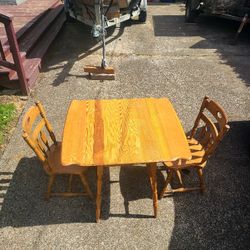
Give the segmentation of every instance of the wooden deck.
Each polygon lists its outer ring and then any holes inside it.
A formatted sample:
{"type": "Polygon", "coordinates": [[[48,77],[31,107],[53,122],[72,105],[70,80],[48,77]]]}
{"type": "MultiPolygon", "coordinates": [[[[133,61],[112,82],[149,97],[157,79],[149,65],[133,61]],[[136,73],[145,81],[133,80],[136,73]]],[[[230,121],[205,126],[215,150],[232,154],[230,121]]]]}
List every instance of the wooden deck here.
{"type": "MultiPolygon", "coordinates": [[[[65,20],[65,18],[62,1],[58,0],[26,0],[25,2],[19,5],[0,5],[0,14],[3,14],[7,16],[13,16],[13,24],[20,52],[21,58],[26,76],[28,86],[29,90],[33,87],[40,71],[41,62],[48,48],[60,30],[65,20]]],[[[0,85],[9,88],[15,88],[20,87],[18,76],[16,71],[0,66],[0,85]]],[[[0,22],[0,39],[2,44],[4,55],[9,62],[13,62],[10,45],[7,38],[4,25],[0,22]]]]}

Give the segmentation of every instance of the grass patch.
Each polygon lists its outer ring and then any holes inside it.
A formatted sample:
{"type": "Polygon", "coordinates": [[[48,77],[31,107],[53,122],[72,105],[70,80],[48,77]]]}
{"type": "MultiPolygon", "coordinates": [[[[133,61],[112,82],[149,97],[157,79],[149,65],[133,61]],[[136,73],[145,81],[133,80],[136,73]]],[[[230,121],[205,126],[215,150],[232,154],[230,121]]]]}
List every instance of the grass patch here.
{"type": "Polygon", "coordinates": [[[12,103],[8,104],[0,104],[0,144],[3,144],[4,140],[4,136],[7,128],[9,124],[13,119],[15,117],[15,113],[16,109],[14,104],[12,103]]]}

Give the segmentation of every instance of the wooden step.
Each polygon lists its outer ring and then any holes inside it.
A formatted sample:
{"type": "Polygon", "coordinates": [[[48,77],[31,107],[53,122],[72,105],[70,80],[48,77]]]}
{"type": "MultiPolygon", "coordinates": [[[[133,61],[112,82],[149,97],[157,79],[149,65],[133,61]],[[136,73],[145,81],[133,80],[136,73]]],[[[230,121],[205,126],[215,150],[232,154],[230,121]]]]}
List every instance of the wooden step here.
{"type": "MultiPolygon", "coordinates": [[[[32,80],[34,83],[37,78],[39,73],[40,65],[41,60],[35,58],[33,59],[26,59],[23,64],[24,70],[26,74],[26,78],[28,82],[32,80]]],[[[8,79],[7,77],[6,77],[2,74],[0,74],[0,86],[2,86],[8,88],[20,88],[18,79],[17,72],[13,70],[14,74],[9,75],[8,79]]]]}
{"type": "Polygon", "coordinates": [[[31,58],[43,58],[46,52],[54,39],[61,29],[63,25],[66,20],[66,17],[63,9],[60,14],[49,28],[47,31],[36,46],[31,52],[29,56],[31,58]]]}
{"type": "Polygon", "coordinates": [[[60,3],[58,3],[55,7],[48,12],[36,25],[33,25],[32,29],[27,33],[20,39],[19,40],[19,47],[20,51],[26,52],[28,54],[35,45],[38,40],[39,42],[39,40],[43,34],[47,30],[49,26],[56,18],[63,9],[64,8],[62,4],[60,3]]]}
{"type": "MultiPolygon", "coordinates": [[[[28,1],[16,7],[9,10],[9,6],[5,7],[5,6],[1,6],[1,11],[5,12],[4,11],[8,12],[14,16],[13,23],[14,21],[14,28],[16,32],[16,34],[17,40],[21,39],[22,36],[29,32],[32,27],[38,23],[39,23],[40,19],[44,18],[48,12],[61,2],[60,0],[50,0],[52,1],[47,1],[44,8],[39,8],[37,11],[33,4],[34,1],[28,1]],[[26,19],[21,22],[20,22],[23,15],[26,19]],[[23,6],[21,9],[21,5],[23,6]],[[28,8],[30,5],[30,9],[28,8]],[[2,9],[2,7],[4,7],[3,10],[2,9]]],[[[6,57],[10,51],[9,51],[7,38],[6,37],[3,39],[1,39],[2,43],[4,47],[4,52],[6,53],[6,57]]],[[[0,32],[0,34],[3,33],[5,37],[5,32],[0,32]]]]}
{"type": "MultiPolygon", "coordinates": [[[[41,60],[38,58],[34,58],[30,59],[26,59],[23,65],[25,73],[26,73],[26,78],[28,82],[29,80],[33,74],[38,69],[39,71],[41,60]]],[[[16,71],[15,73],[10,79],[11,81],[16,80],[18,80],[18,77],[16,71]]]]}
{"type": "MultiPolygon", "coordinates": [[[[11,74],[12,76],[15,72],[15,71],[8,68],[6,68],[2,66],[0,66],[0,75],[1,75],[5,77],[11,77],[11,74]]],[[[11,54],[9,54],[6,58],[7,61],[11,63],[15,63],[14,62],[13,58],[11,54]]],[[[20,54],[22,62],[24,62],[26,59],[26,54],[25,52],[21,52],[20,54]]]]}
{"type": "MultiPolygon", "coordinates": [[[[26,75],[26,78],[28,82],[29,88],[33,88],[34,86],[40,71],[41,65],[42,60],[46,52],[58,33],[63,25],[66,19],[65,16],[63,9],[60,14],[48,29],[39,42],[32,50],[29,56],[25,61],[24,63],[24,67],[26,75]]],[[[18,78],[16,71],[15,73],[10,79],[10,81],[14,81],[15,82],[18,78]]]]}
{"type": "MultiPolygon", "coordinates": [[[[29,88],[33,87],[36,81],[40,71],[42,59],[49,47],[52,42],[53,41],[63,25],[65,21],[65,15],[63,6],[61,2],[57,0],[52,0],[54,4],[50,9],[45,12],[47,13],[42,15],[43,16],[36,17],[36,22],[33,22],[31,26],[25,25],[24,29],[22,34],[18,36],[20,44],[19,46],[23,51],[27,51],[29,53],[21,53],[22,56],[24,69],[29,88]]],[[[16,71],[4,68],[0,68],[0,85],[9,88],[20,88],[18,78],[16,71]]],[[[12,57],[10,53],[8,53],[10,49],[8,44],[4,44],[4,50],[9,54],[6,56],[9,61],[11,61],[12,57]]],[[[31,2],[32,0],[26,0],[31,2]]]]}
{"type": "Polygon", "coordinates": [[[20,89],[20,85],[18,80],[15,80],[11,81],[8,79],[3,78],[0,74],[0,86],[3,87],[10,89],[20,89]]]}

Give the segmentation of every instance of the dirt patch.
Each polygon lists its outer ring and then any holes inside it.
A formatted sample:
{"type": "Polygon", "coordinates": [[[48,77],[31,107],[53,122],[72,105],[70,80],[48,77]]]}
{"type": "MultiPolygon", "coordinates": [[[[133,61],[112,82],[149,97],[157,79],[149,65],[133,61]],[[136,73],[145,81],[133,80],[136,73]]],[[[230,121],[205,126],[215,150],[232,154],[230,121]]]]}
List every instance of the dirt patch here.
{"type": "Polygon", "coordinates": [[[5,90],[0,92],[0,103],[2,104],[6,104],[13,103],[15,106],[16,110],[14,118],[13,118],[4,131],[4,141],[1,145],[0,143],[0,157],[1,157],[15,129],[20,116],[23,110],[25,104],[27,100],[27,97],[23,96],[20,96],[18,92],[17,91],[9,90],[5,90]]]}

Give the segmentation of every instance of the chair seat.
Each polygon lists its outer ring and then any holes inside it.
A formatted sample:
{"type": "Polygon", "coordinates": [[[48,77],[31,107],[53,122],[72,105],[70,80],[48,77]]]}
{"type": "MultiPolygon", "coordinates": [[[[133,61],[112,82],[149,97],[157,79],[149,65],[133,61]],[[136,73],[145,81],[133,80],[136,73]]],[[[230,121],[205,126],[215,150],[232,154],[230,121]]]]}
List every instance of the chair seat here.
{"type": "MultiPolygon", "coordinates": [[[[50,149],[51,150],[46,152],[48,156],[48,161],[51,168],[51,172],[54,174],[74,174],[78,175],[82,173],[87,170],[87,167],[82,167],[78,165],[63,166],[61,163],[61,153],[62,145],[59,141],[57,145],[53,144],[50,148],[50,149]]],[[[45,169],[49,169],[48,165],[47,163],[43,163],[45,164],[45,169]]]]}
{"type": "Polygon", "coordinates": [[[164,163],[168,168],[177,169],[190,168],[188,167],[194,166],[201,167],[201,168],[205,167],[206,163],[207,162],[202,162],[203,158],[205,154],[205,151],[203,147],[196,139],[192,138],[187,138],[188,144],[189,144],[189,148],[191,152],[192,157],[191,159],[186,161],[185,164],[182,164],[174,165],[173,162],[164,162],[164,163]]]}

